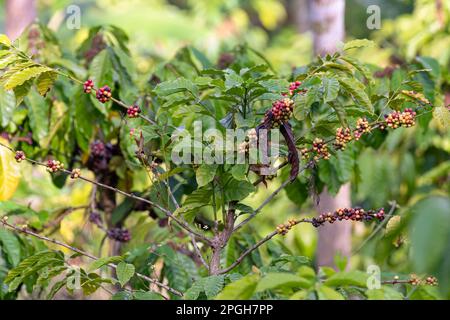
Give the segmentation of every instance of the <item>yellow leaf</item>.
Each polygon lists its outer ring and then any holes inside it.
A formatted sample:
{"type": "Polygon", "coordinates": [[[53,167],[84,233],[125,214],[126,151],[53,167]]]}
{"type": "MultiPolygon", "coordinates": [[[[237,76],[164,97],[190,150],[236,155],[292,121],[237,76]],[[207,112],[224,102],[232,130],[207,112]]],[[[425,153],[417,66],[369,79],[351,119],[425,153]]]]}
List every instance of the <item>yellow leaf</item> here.
{"type": "Polygon", "coordinates": [[[9,38],[4,34],[0,34],[0,44],[1,44],[5,45],[9,47],[11,44],[11,42],[9,38]]]}
{"type": "Polygon", "coordinates": [[[436,120],[438,125],[441,130],[447,130],[450,123],[450,111],[447,107],[443,106],[439,106],[441,107],[436,107],[433,112],[433,118],[436,120]]]}
{"type": "MultiPolygon", "coordinates": [[[[15,160],[14,154],[7,149],[0,146],[0,201],[8,200],[12,197],[17,188],[20,181],[20,175],[19,166],[15,160]]],[[[8,146],[8,142],[4,139],[0,138],[0,142],[8,146]]]]}

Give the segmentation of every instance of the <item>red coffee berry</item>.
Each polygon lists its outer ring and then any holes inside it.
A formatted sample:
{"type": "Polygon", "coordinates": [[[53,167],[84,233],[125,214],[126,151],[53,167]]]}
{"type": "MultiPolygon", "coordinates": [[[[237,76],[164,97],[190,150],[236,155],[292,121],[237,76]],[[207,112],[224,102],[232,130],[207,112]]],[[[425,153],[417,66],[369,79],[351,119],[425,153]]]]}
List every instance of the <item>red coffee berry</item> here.
{"type": "Polygon", "coordinates": [[[141,112],[141,111],[140,107],[136,105],[131,105],[133,106],[128,107],[127,112],[127,114],[129,118],[134,118],[138,117],[141,112]]]}
{"type": "Polygon", "coordinates": [[[91,153],[94,157],[98,157],[100,158],[105,157],[106,152],[106,148],[105,144],[101,141],[99,140],[95,140],[95,141],[91,143],[90,150],[91,148],[91,153]]]}
{"type": "Polygon", "coordinates": [[[47,162],[47,169],[49,172],[53,172],[53,173],[58,171],[64,169],[64,164],[63,164],[59,161],[51,159],[50,158],[47,162]]]}
{"type": "Polygon", "coordinates": [[[425,284],[432,286],[434,286],[438,285],[438,279],[433,276],[428,276],[425,280],[425,284]]]}
{"type": "Polygon", "coordinates": [[[275,101],[272,105],[272,108],[266,114],[266,118],[269,117],[269,112],[272,116],[272,124],[274,127],[278,127],[281,123],[288,121],[291,117],[293,112],[294,103],[292,99],[286,98],[285,98],[280,100],[275,101]]]}
{"type": "Polygon", "coordinates": [[[307,90],[305,89],[299,90],[297,89],[301,86],[302,82],[298,81],[296,81],[291,83],[290,82],[289,89],[289,95],[291,96],[295,94],[296,93],[306,93],[307,90]]]}
{"type": "Polygon", "coordinates": [[[26,156],[25,158],[25,153],[22,151],[16,151],[15,158],[15,160],[19,163],[24,160],[25,160],[26,156]]]}
{"type": "Polygon", "coordinates": [[[97,90],[96,93],[96,98],[102,103],[104,103],[108,102],[111,98],[112,94],[111,93],[111,89],[108,87],[110,86],[105,85],[97,90]]]}
{"type": "Polygon", "coordinates": [[[127,229],[119,228],[111,228],[113,229],[109,229],[107,232],[108,237],[117,241],[122,242],[127,242],[131,240],[131,236],[128,230],[127,229]]]}
{"type": "Polygon", "coordinates": [[[90,79],[88,79],[88,80],[84,82],[83,86],[84,88],[84,92],[87,93],[91,93],[92,89],[94,88],[94,84],[92,80],[90,79]]]}

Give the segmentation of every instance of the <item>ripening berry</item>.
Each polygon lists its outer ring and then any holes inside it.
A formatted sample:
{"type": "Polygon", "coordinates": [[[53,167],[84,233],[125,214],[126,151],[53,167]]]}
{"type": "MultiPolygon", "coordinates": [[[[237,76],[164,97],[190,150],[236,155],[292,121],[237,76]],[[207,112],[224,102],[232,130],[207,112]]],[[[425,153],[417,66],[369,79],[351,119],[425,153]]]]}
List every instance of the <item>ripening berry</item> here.
{"type": "Polygon", "coordinates": [[[368,133],[371,131],[369,123],[366,118],[358,118],[357,120],[356,129],[354,133],[355,140],[357,140],[358,141],[364,133],[368,133]]]}
{"type": "Polygon", "coordinates": [[[340,208],[333,212],[329,212],[320,214],[317,218],[313,218],[312,221],[313,226],[318,227],[322,225],[326,222],[330,223],[334,223],[336,221],[348,220],[357,221],[370,221],[374,219],[381,221],[385,218],[385,213],[383,208],[379,209],[378,211],[374,210],[370,210],[366,212],[363,208],[355,207],[357,208],[340,208]]]}
{"type": "Polygon", "coordinates": [[[282,123],[287,121],[292,117],[294,105],[294,101],[288,98],[284,98],[276,101],[272,104],[272,108],[266,113],[265,118],[266,120],[271,114],[272,118],[272,125],[273,127],[277,127],[282,123]]]}
{"type": "Polygon", "coordinates": [[[94,88],[94,84],[92,80],[88,79],[90,80],[85,81],[83,85],[84,91],[86,93],[91,93],[92,89],[94,88]]]}
{"type": "Polygon", "coordinates": [[[97,90],[96,93],[96,98],[102,103],[104,103],[108,102],[111,98],[112,94],[111,93],[111,89],[108,87],[110,86],[105,85],[97,90]]]}
{"type": "Polygon", "coordinates": [[[131,236],[128,230],[127,229],[117,228],[111,228],[113,229],[109,229],[107,232],[108,237],[117,241],[122,242],[126,242],[130,241],[131,237],[131,236]]]}
{"type": "Polygon", "coordinates": [[[291,83],[290,82],[289,89],[289,95],[292,96],[296,93],[301,93],[299,94],[306,93],[307,90],[305,89],[299,90],[297,89],[301,86],[302,82],[298,81],[296,81],[291,83]]]}
{"type": "Polygon", "coordinates": [[[316,161],[322,158],[326,160],[327,160],[330,158],[330,154],[328,150],[327,144],[325,143],[323,139],[317,138],[313,141],[312,151],[313,150],[314,151],[316,155],[315,154],[314,160],[316,161]]]}
{"type": "Polygon", "coordinates": [[[91,154],[96,157],[101,158],[105,157],[106,152],[106,148],[105,144],[101,141],[99,140],[95,140],[95,141],[91,143],[90,150],[91,148],[91,154]]]}
{"type": "Polygon", "coordinates": [[[71,173],[70,175],[71,179],[76,179],[80,177],[81,175],[81,170],[78,168],[74,168],[71,173]]]}
{"type": "Polygon", "coordinates": [[[423,94],[415,92],[415,91],[402,90],[402,93],[408,96],[417,100],[418,100],[424,104],[430,104],[430,102],[423,94]]]}
{"type": "Polygon", "coordinates": [[[141,112],[141,111],[140,107],[136,105],[131,105],[133,106],[128,107],[127,112],[127,114],[129,118],[134,118],[138,117],[141,112]]]}
{"type": "Polygon", "coordinates": [[[417,286],[421,284],[421,280],[420,279],[416,274],[411,274],[410,276],[409,283],[414,286],[417,286]]]}
{"type": "Polygon", "coordinates": [[[344,128],[346,129],[339,127],[341,128],[337,128],[336,132],[336,136],[335,140],[334,145],[337,150],[345,150],[347,143],[351,141],[352,140],[352,136],[351,131],[349,128],[344,128]]]}
{"type": "Polygon", "coordinates": [[[410,127],[415,125],[415,122],[416,112],[409,108],[407,108],[402,112],[398,111],[394,111],[391,113],[387,115],[385,115],[385,126],[390,127],[388,128],[396,129],[400,127],[410,127]]]}
{"type": "Polygon", "coordinates": [[[25,153],[22,151],[16,151],[15,158],[15,160],[19,163],[23,161],[24,159],[25,161],[26,156],[25,158],[25,153]]]}
{"type": "Polygon", "coordinates": [[[64,169],[64,164],[63,164],[59,161],[51,159],[50,158],[47,162],[47,169],[49,172],[53,172],[53,173],[58,171],[64,169]]]}
{"type": "Polygon", "coordinates": [[[425,284],[428,285],[433,286],[437,286],[438,284],[438,279],[433,276],[427,276],[429,277],[425,278],[425,284]]]}

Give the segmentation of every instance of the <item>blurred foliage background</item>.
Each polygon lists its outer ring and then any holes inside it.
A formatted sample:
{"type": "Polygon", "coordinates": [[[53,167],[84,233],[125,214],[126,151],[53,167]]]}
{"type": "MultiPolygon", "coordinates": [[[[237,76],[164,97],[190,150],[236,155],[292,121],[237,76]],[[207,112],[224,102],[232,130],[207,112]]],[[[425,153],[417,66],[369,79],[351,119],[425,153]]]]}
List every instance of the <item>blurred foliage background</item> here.
{"type": "MultiPolygon", "coordinates": [[[[124,29],[130,38],[129,47],[138,73],[142,75],[142,80],[163,61],[172,58],[179,49],[188,44],[204,52],[211,61],[218,61],[222,52],[231,50],[238,45],[247,44],[257,51],[262,53],[279,73],[288,75],[294,67],[305,65],[313,60],[311,33],[298,16],[297,1],[265,0],[132,0],[126,1],[114,0],[80,1],[58,0],[39,0],[38,5],[38,19],[56,32],[62,49],[72,53],[87,37],[89,28],[97,25],[112,24],[124,29]],[[81,30],[70,30],[65,26],[66,8],[74,4],[81,8],[81,30]]],[[[389,235],[389,229],[375,234],[351,259],[352,268],[364,269],[373,262],[391,274],[428,271],[441,273],[445,288],[450,288],[450,234],[448,198],[450,190],[450,137],[448,131],[435,123],[428,128],[419,127],[409,130],[399,130],[392,133],[382,147],[376,150],[368,148],[359,155],[360,176],[352,186],[353,203],[369,208],[384,206],[395,199],[402,210],[410,211],[417,205],[425,213],[434,211],[433,206],[440,206],[439,211],[447,214],[432,221],[414,216],[394,223],[405,223],[403,232],[389,235]],[[410,241],[419,243],[431,257],[420,251],[420,257],[411,252],[401,244],[410,241]],[[442,202],[430,200],[429,196],[441,196],[442,202]],[[435,234],[437,225],[439,230],[444,230],[435,234]]],[[[443,17],[437,16],[435,0],[347,0],[346,5],[346,29],[348,38],[370,38],[378,44],[374,47],[359,50],[354,55],[365,62],[382,68],[391,75],[400,64],[411,63],[433,71],[431,78],[423,80],[430,85],[424,91],[436,107],[445,104],[445,95],[450,86],[448,71],[450,64],[450,9],[445,7],[443,17]],[[368,30],[366,26],[368,4],[381,7],[382,30],[368,30]]],[[[21,169],[22,175],[19,188],[11,200],[43,211],[68,206],[83,206],[88,200],[91,186],[83,184],[67,184],[62,190],[54,186],[49,175],[26,165],[21,169]]],[[[313,213],[310,200],[300,205],[290,201],[286,193],[282,193],[264,212],[265,218],[254,220],[253,227],[260,236],[270,232],[279,222],[301,213],[313,213]]],[[[85,212],[81,209],[64,217],[57,232],[64,241],[86,245],[94,251],[102,236],[101,232],[86,225],[83,216],[85,212]]],[[[314,257],[317,239],[316,230],[307,225],[301,225],[286,237],[278,241],[294,254],[314,257]]],[[[354,230],[354,247],[358,248],[371,231],[358,224],[354,230]]],[[[268,189],[260,191],[248,201],[254,205],[262,202],[278,185],[272,183],[268,189]]],[[[430,289],[420,297],[445,297],[450,291],[438,293],[430,289]]],[[[5,21],[5,12],[0,9],[0,34],[5,21]]],[[[165,234],[156,234],[154,239],[163,238],[165,234]]],[[[137,237],[128,246],[133,247],[137,237]]],[[[5,1],[0,1],[0,7],[4,6],[5,1]]]]}

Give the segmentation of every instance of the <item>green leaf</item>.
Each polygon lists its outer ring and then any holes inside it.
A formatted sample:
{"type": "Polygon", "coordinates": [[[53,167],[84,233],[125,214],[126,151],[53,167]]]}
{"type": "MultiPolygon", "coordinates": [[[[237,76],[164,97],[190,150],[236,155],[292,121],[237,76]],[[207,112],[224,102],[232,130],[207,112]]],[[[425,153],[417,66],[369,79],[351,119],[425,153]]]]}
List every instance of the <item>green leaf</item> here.
{"type": "Polygon", "coordinates": [[[20,243],[15,234],[12,232],[5,229],[0,229],[0,238],[1,248],[6,254],[6,256],[8,260],[14,267],[18,265],[20,261],[21,255],[20,243]]]}
{"type": "Polygon", "coordinates": [[[121,285],[122,286],[123,286],[132,278],[135,273],[135,269],[134,265],[123,262],[122,262],[118,264],[116,269],[117,277],[121,285]]]}
{"type": "Polygon", "coordinates": [[[141,291],[137,291],[133,293],[133,296],[135,300],[163,300],[164,298],[159,294],[155,292],[141,291]]]}
{"type": "Polygon", "coordinates": [[[246,175],[248,171],[248,165],[246,164],[236,164],[232,166],[231,172],[232,176],[237,180],[243,181],[241,180],[246,180],[246,175]]]}
{"type": "Polygon", "coordinates": [[[412,209],[413,217],[410,226],[410,236],[412,252],[412,261],[415,271],[421,273],[423,272],[433,274],[442,262],[447,252],[446,249],[450,240],[450,201],[449,197],[430,196],[416,203],[412,209]]]}
{"type": "Polygon", "coordinates": [[[39,75],[37,79],[36,80],[36,84],[38,91],[41,96],[45,96],[49,90],[50,90],[54,83],[57,78],[57,73],[53,71],[48,71],[50,72],[45,72],[39,75]]]}
{"type": "Polygon", "coordinates": [[[247,300],[251,298],[254,293],[258,283],[259,276],[255,274],[250,274],[246,276],[225,286],[224,290],[219,294],[215,298],[215,300],[247,300]]]}
{"type": "Polygon", "coordinates": [[[367,280],[369,276],[367,273],[361,271],[357,271],[341,272],[336,273],[327,279],[324,284],[328,286],[352,286],[367,287],[367,280]]]}
{"type": "Polygon", "coordinates": [[[9,91],[4,90],[1,86],[0,88],[0,123],[1,127],[5,127],[8,125],[12,118],[14,110],[14,108],[16,105],[16,100],[13,93],[9,91]]]}
{"type": "Polygon", "coordinates": [[[112,63],[111,58],[107,50],[103,50],[97,54],[90,64],[89,73],[96,87],[100,87],[104,85],[108,85],[111,87],[112,82],[113,78],[112,67],[112,63]]]}
{"type": "Polygon", "coordinates": [[[251,193],[255,191],[255,188],[252,183],[251,183],[247,181],[241,181],[234,179],[230,179],[230,181],[226,184],[224,192],[225,194],[225,200],[228,201],[232,201],[234,200],[239,201],[245,198],[251,193]]]}
{"type": "Polygon", "coordinates": [[[334,78],[330,78],[324,77],[322,81],[324,92],[323,99],[324,97],[324,102],[330,102],[336,100],[338,95],[339,89],[340,88],[338,80],[334,78]]]}
{"type": "Polygon", "coordinates": [[[222,289],[224,285],[224,281],[225,277],[224,275],[214,275],[208,277],[204,279],[204,290],[206,295],[208,299],[211,299],[217,295],[222,289]]]}
{"type": "Polygon", "coordinates": [[[217,170],[218,166],[217,164],[203,164],[199,166],[199,167],[196,171],[196,178],[198,186],[201,187],[205,186],[213,180],[217,170]]]}
{"type": "Polygon", "coordinates": [[[56,294],[60,290],[66,285],[66,278],[63,279],[54,283],[51,289],[46,298],[47,300],[51,300],[56,294]]]}
{"type": "Polygon", "coordinates": [[[345,300],[345,298],[340,293],[333,289],[324,285],[320,285],[317,289],[317,293],[319,301],[320,300],[345,300]]]}
{"type": "Polygon", "coordinates": [[[366,47],[372,47],[376,44],[372,41],[367,39],[357,39],[345,43],[343,47],[343,50],[346,51],[352,49],[366,47]]]}
{"type": "Polygon", "coordinates": [[[106,257],[100,258],[97,260],[96,260],[89,265],[87,269],[88,272],[91,272],[100,268],[108,264],[113,263],[118,263],[122,261],[124,259],[120,256],[113,256],[109,257],[106,257]]]}
{"type": "Polygon", "coordinates": [[[184,78],[176,78],[178,79],[163,82],[157,85],[154,90],[156,94],[162,97],[165,97],[172,94],[186,91],[190,92],[193,96],[198,97],[198,88],[190,81],[184,78]]]}
{"type": "Polygon", "coordinates": [[[368,298],[368,300],[402,300],[404,299],[403,295],[399,292],[392,288],[387,286],[384,286],[380,289],[371,289],[366,291],[366,294],[368,298]]]}
{"type": "Polygon", "coordinates": [[[10,90],[18,86],[23,84],[26,81],[34,78],[45,72],[51,71],[51,69],[47,67],[43,66],[38,66],[36,67],[32,67],[21,70],[12,74],[6,82],[4,86],[5,90],[10,90]]]}
{"type": "Polygon", "coordinates": [[[374,109],[369,97],[365,91],[365,88],[363,84],[357,80],[352,78],[344,78],[342,77],[338,79],[338,80],[342,87],[351,95],[352,95],[355,100],[370,112],[373,113],[374,109]]]}
{"type": "Polygon", "coordinates": [[[31,87],[33,83],[33,80],[29,80],[18,86],[13,89],[16,100],[16,106],[17,106],[22,103],[23,99],[29,94],[31,87]]]}
{"type": "Polygon", "coordinates": [[[184,299],[189,300],[196,300],[199,296],[204,290],[204,287],[205,277],[194,282],[190,288],[184,293],[184,299]]]}
{"type": "Polygon", "coordinates": [[[311,287],[312,283],[310,280],[306,279],[294,274],[286,273],[268,273],[260,280],[256,288],[256,292],[261,292],[267,290],[279,288],[292,287],[303,288],[307,289],[307,288],[311,287]]]}
{"type": "Polygon", "coordinates": [[[244,81],[243,80],[234,70],[230,69],[228,69],[227,71],[226,69],[225,80],[225,86],[227,90],[237,87],[241,87],[244,81]]]}

